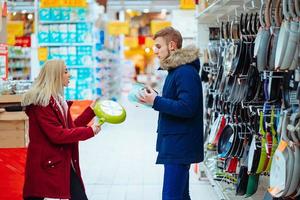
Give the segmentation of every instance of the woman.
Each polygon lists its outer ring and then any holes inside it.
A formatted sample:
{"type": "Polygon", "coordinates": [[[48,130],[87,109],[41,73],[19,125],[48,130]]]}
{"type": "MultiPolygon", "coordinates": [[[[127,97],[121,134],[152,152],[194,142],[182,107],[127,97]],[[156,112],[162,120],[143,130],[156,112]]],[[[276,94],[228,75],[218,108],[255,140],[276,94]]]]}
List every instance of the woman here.
{"type": "Polygon", "coordinates": [[[78,141],[86,140],[96,135],[101,129],[99,125],[95,124],[88,128],[87,125],[95,115],[92,109],[95,103],[95,101],[75,120],[73,121],[70,114],[70,107],[73,103],[64,101],[64,87],[68,86],[70,75],[66,68],[64,61],[60,60],[50,60],[45,63],[32,87],[24,96],[22,102],[22,106],[26,106],[26,113],[29,118],[29,137],[30,141],[28,147],[27,158],[25,172],[25,181],[23,191],[23,196],[25,200],[61,199],[82,200],[87,199],[80,171],[79,162],[79,158],[78,141]]]}

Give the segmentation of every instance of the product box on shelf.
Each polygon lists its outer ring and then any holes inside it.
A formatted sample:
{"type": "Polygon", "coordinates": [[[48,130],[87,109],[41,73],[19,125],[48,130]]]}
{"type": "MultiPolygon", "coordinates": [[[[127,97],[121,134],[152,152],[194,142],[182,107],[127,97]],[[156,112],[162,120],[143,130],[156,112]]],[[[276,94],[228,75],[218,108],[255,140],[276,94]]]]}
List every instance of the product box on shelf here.
{"type": "Polygon", "coordinates": [[[50,41],[48,42],[55,43],[59,43],[61,42],[60,39],[61,41],[59,26],[58,24],[51,24],[50,27],[49,31],[50,35],[50,41]]]}
{"type": "Polygon", "coordinates": [[[60,51],[59,49],[60,53],[60,59],[64,60],[66,64],[69,58],[68,57],[68,47],[60,47],[60,51]]]}
{"type": "Polygon", "coordinates": [[[38,35],[39,43],[46,43],[50,42],[49,39],[50,34],[49,33],[49,26],[47,25],[40,25],[39,27],[39,31],[38,35]]]}
{"type": "Polygon", "coordinates": [[[60,59],[60,47],[49,47],[48,59],[60,59]]]}
{"type": "Polygon", "coordinates": [[[61,19],[62,21],[66,21],[70,20],[71,8],[66,7],[62,7],[64,8],[61,8],[61,19]]]}
{"type": "Polygon", "coordinates": [[[51,18],[50,9],[48,8],[40,8],[39,11],[39,20],[42,21],[47,21],[51,20],[51,18]]]}
{"type": "Polygon", "coordinates": [[[75,38],[77,38],[76,29],[76,24],[68,24],[68,42],[71,43],[76,43],[77,39],[75,38]]]}
{"type": "Polygon", "coordinates": [[[76,51],[76,47],[68,47],[68,52],[67,65],[70,66],[78,65],[78,63],[76,51]]]}
{"type": "Polygon", "coordinates": [[[59,26],[60,34],[61,39],[60,37],[61,44],[62,43],[68,43],[68,25],[66,24],[62,24],[59,26]]]}
{"type": "Polygon", "coordinates": [[[52,22],[53,21],[60,21],[61,19],[61,13],[62,9],[60,8],[50,8],[50,13],[52,22]]]}
{"type": "Polygon", "coordinates": [[[77,38],[77,42],[79,43],[90,42],[92,41],[92,37],[91,30],[92,32],[91,24],[87,23],[80,23],[76,24],[77,38]]]}

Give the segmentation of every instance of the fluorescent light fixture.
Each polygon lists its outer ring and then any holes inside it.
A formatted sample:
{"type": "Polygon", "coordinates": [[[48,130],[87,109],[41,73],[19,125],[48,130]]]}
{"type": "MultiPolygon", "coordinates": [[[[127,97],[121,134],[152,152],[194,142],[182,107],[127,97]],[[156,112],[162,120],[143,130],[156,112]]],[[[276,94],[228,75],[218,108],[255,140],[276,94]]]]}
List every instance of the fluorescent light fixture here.
{"type": "Polygon", "coordinates": [[[149,13],[149,9],[144,9],[143,12],[145,13],[149,13]]]}

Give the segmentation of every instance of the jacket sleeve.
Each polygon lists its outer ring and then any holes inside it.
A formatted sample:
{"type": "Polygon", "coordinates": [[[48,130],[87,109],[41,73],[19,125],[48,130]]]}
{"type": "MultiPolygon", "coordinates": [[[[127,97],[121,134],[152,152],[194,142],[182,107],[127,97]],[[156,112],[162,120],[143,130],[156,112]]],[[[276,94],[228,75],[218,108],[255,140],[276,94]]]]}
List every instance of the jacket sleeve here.
{"type": "Polygon", "coordinates": [[[34,110],[37,121],[44,134],[48,137],[50,141],[56,144],[63,144],[72,143],[85,140],[90,138],[94,136],[94,135],[93,131],[91,127],[79,127],[73,128],[67,129],[69,128],[64,128],[54,112],[50,106],[49,105],[45,107],[39,106],[35,107],[35,110],[34,110]]]}
{"type": "Polygon", "coordinates": [[[93,111],[89,105],[84,111],[84,112],[79,115],[74,121],[75,126],[78,127],[82,127],[87,126],[87,125],[95,116],[94,112],[93,111]]]}
{"type": "Polygon", "coordinates": [[[177,72],[175,83],[177,99],[171,99],[163,97],[157,96],[154,101],[153,108],[158,111],[178,117],[186,118],[190,118],[194,116],[197,112],[199,108],[202,95],[202,87],[200,78],[198,74],[194,70],[190,69],[185,69],[177,72]]]}

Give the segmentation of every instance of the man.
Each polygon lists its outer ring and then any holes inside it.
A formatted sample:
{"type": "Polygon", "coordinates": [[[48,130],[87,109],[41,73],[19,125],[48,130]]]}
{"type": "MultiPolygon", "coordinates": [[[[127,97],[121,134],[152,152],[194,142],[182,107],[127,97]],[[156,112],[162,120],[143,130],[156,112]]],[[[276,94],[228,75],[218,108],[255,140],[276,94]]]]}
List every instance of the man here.
{"type": "Polygon", "coordinates": [[[182,48],[182,36],[178,31],[171,27],[167,27],[158,32],[154,35],[155,45],[154,53],[158,56],[160,63],[160,68],[169,71],[165,81],[163,89],[162,96],[158,96],[152,88],[148,87],[144,94],[139,96],[139,100],[145,104],[151,105],[155,110],[159,111],[158,127],[157,131],[158,133],[156,149],[158,151],[157,164],[164,164],[164,178],[162,200],[190,200],[189,191],[189,174],[190,164],[203,161],[203,116],[202,93],[202,87],[199,72],[200,67],[199,54],[199,49],[192,47],[182,48]]]}

